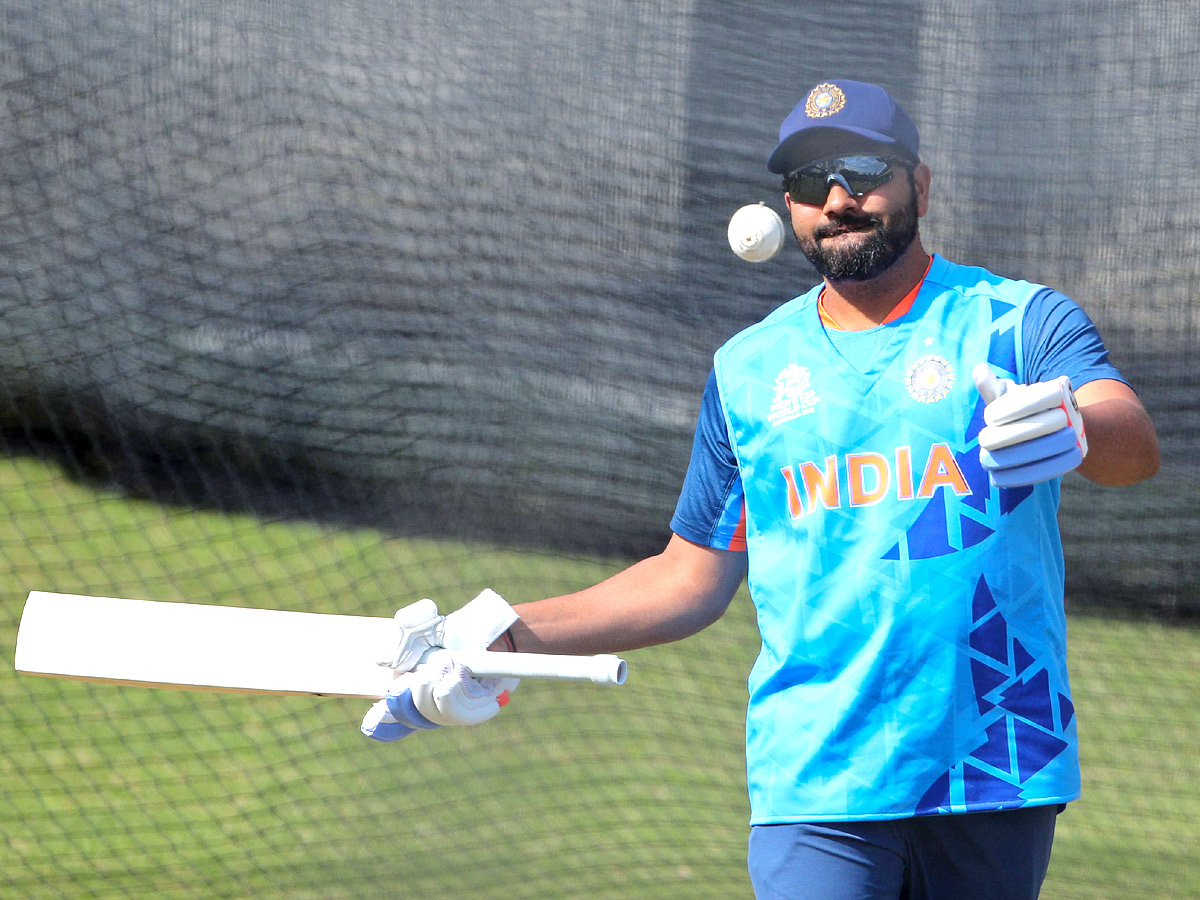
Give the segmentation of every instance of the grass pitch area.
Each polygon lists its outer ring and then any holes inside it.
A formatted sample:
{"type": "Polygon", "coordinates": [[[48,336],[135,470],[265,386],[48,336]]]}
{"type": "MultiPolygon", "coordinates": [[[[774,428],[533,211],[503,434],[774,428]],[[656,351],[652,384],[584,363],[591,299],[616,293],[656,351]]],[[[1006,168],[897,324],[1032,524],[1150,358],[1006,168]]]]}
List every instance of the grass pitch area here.
{"type": "MultiPolygon", "coordinates": [[[[5,716],[0,776],[0,880],[6,896],[29,898],[358,898],[366,895],[513,898],[750,898],[744,863],[747,815],[742,750],[745,677],[756,649],[753,611],[744,592],[719,624],[682,644],[630,653],[630,681],[621,688],[525,681],[501,717],[477,729],[448,729],[381,746],[358,735],[357,724],[368,704],[345,700],[200,694],[72,683],[15,675],[11,660],[21,605],[29,589],[379,615],[426,595],[452,610],[488,585],[516,602],[592,584],[623,563],[422,540],[389,540],[378,535],[163,508],[82,487],[43,463],[25,459],[0,462],[0,558],[7,574],[0,609],[0,692],[5,716]]],[[[1080,722],[1086,796],[1062,817],[1045,898],[1173,898],[1200,895],[1200,793],[1200,630],[1076,615],[1071,620],[1073,679],[1080,722]]]]}

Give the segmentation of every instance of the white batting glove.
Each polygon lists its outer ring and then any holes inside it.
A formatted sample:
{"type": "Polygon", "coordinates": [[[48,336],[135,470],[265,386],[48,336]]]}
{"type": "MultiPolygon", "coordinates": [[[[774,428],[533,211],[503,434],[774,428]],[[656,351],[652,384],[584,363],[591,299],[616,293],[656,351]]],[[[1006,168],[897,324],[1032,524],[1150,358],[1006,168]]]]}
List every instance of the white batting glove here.
{"type": "Polygon", "coordinates": [[[426,598],[396,611],[393,621],[398,631],[384,646],[378,648],[376,663],[404,672],[413,670],[425,654],[438,645],[445,618],[438,613],[436,604],[433,600],[426,598]]]}
{"type": "Polygon", "coordinates": [[[429,720],[440,725],[475,725],[493,718],[508,701],[508,697],[519,684],[519,678],[473,677],[469,669],[454,660],[452,651],[436,651],[417,669],[425,676],[411,686],[412,696],[417,709],[429,720]]]}
{"type": "Polygon", "coordinates": [[[431,730],[442,726],[426,718],[416,707],[411,690],[412,684],[418,677],[414,671],[398,678],[386,697],[376,702],[365,715],[360,726],[361,732],[366,736],[381,742],[393,742],[409,736],[419,730],[431,730]]]}
{"type": "Polygon", "coordinates": [[[363,719],[360,729],[364,735],[382,742],[394,742],[421,730],[457,725],[475,725],[489,720],[497,715],[519,683],[516,678],[474,678],[466,667],[456,662],[449,651],[435,651],[417,669],[400,677],[387,697],[374,704],[363,719]]]}
{"type": "Polygon", "coordinates": [[[986,404],[984,412],[985,426],[979,434],[981,464],[996,487],[1015,487],[1037,483],[1063,475],[1079,466],[1088,452],[1083,421],[1068,376],[1062,376],[1052,381],[1025,385],[997,378],[988,365],[981,362],[973,371],[974,381],[986,404]]]}
{"type": "Polygon", "coordinates": [[[460,609],[446,616],[440,616],[433,600],[423,599],[397,611],[393,619],[398,631],[376,655],[376,663],[404,672],[413,670],[429,652],[438,648],[459,649],[485,649],[517,621],[518,616],[511,606],[496,592],[486,589],[460,609]]]}

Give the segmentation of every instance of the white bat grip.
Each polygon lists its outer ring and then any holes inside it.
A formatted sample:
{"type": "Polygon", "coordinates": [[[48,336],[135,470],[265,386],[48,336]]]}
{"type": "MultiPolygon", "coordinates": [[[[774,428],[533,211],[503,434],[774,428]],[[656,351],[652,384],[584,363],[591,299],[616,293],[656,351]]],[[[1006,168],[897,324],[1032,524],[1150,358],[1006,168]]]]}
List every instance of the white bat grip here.
{"type": "Polygon", "coordinates": [[[599,684],[623,685],[627,675],[627,663],[615,655],[580,656],[456,649],[447,653],[454,661],[466,667],[477,677],[545,678],[589,681],[599,684]]]}

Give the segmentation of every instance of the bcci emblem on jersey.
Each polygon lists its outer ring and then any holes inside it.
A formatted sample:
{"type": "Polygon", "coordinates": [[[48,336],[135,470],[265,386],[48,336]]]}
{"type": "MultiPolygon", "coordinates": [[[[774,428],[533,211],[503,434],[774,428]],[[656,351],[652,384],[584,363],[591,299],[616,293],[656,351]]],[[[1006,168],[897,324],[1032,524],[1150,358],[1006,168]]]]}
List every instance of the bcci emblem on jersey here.
{"type": "Polygon", "coordinates": [[[930,354],[920,358],[909,367],[906,374],[906,384],[908,392],[913,399],[928,404],[938,402],[947,396],[955,380],[955,373],[952,365],[943,357],[930,354]]]}

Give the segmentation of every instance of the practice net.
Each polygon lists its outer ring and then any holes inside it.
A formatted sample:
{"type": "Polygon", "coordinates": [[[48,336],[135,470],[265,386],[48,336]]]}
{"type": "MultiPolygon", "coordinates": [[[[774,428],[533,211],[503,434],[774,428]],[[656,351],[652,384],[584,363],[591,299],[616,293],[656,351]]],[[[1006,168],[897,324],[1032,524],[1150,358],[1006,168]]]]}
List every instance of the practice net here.
{"type": "Polygon", "coordinates": [[[1151,482],[1118,491],[1065,480],[1062,515],[1087,795],[1063,820],[1047,893],[1057,897],[1165,897],[1200,893],[1200,852],[1178,836],[1196,816],[1199,635],[1197,487],[1200,201],[1195,148],[1200,142],[1200,18],[1186,0],[1100,4],[847,1],[829,9],[787,2],[319,2],[210,4],[187,0],[13,0],[0,11],[0,247],[1,558],[9,573],[0,607],[6,735],[0,811],[0,884],[19,897],[357,897],[367,893],[520,897],[747,897],[741,715],[757,637],[747,596],[714,628],[679,645],[631,654],[630,684],[611,690],[526,683],[498,722],[377,747],[356,733],[362,709],[348,701],[185,694],[35,680],[11,671],[17,620],[29,589],[384,616],[424,595],[452,610],[489,585],[517,602],[581,587],[662,546],[687,460],[701,389],[717,345],[818,280],[795,246],[767,265],[747,265],[728,251],[724,225],[738,206],[761,200],[781,210],[779,182],[764,169],[781,118],[817,79],[844,76],[884,84],[916,119],[935,185],[924,243],[951,259],[1057,287],[1083,304],[1156,421],[1163,469],[1151,482]]]}

